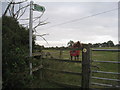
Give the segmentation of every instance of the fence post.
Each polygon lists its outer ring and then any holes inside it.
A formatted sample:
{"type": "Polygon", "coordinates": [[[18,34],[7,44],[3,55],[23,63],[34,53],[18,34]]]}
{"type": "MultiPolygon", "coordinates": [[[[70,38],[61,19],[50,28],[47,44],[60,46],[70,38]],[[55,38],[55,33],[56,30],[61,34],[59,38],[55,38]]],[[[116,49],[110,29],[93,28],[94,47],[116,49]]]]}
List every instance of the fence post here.
{"type": "Polygon", "coordinates": [[[89,82],[90,76],[90,48],[88,44],[83,44],[82,51],[82,83],[81,81],[82,85],[81,84],[82,88],[89,88],[89,84],[90,80],[89,82]]]}
{"type": "Polygon", "coordinates": [[[59,59],[62,59],[62,56],[63,52],[61,48],[60,51],[59,59]]]}
{"type": "Polygon", "coordinates": [[[41,59],[40,64],[42,65],[40,65],[42,68],[40,72],[40,80],[44,79],[43,78],[43,54],[42,53],[43,51],[41,49],[41,54],[40,61],[41,59]]]}

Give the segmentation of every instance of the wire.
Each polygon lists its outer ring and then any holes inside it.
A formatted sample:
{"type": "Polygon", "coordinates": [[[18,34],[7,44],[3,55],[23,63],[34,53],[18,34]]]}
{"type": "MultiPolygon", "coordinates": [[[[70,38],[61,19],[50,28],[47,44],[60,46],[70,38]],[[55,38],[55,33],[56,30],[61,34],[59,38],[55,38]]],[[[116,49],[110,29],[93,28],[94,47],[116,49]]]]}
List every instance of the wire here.
{"type": "MultiPolygon", "coordinates": [[[[65,22],[51,26],[46,29],[49,29],[57,26],[64,25],[70,23],[71,23],[82,20],[92,17],[102,14],[107,13],[113,11],[114,11],[120,8],[120,7],[118,8],[113,9],[106,11],[102,12],[91,15],[79,18],[80,19],[76,19],[65,22]]],[[[48,46],[49,44],[45,38],[43,36],[42,38],[47,42],[48,46]]],[[[40,36],[41,37],[40,35],[36,35],[36,36],[40,36]]]]}
{"type": "Polygon", "coordinates": [[[60,25],[64,25],[70,23],[76,22],[82,20],[92,17],[102,14],[107,13],[113,11],[118,10],[120,7],[106,11],[98,13],[91,15],[79,18],[80,19],[75,19],[65,22],[59,24],[53,25],[45,29],[47,29],[52,28],[60,25]]]}

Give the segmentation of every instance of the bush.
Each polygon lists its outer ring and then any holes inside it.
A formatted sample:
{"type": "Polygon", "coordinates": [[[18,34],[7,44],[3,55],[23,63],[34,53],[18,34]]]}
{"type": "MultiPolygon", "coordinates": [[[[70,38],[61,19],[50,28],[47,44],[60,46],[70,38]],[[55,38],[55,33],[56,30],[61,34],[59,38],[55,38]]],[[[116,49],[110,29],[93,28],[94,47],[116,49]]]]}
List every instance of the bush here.
{"type": "MultiPolygon", "coordinates": [[[[30,82],[29,79],[28,73],[29,65],[29,59],[27,57],[29,54],[29,30],[25,28],[20,25],[19,24],[17,20],[11,17],[5,16],[1,18],[3,19],[2,22],[2,39],[3,37],[2,42],[2,61],[3,73],[2,71],[3,79],[3,89],[6,88],[26,87],[26,85],[30,82]],[[27,69],[27,73],[26,71],[27,69]]],[[[33,44],[34,46],[34,41],[35,37],[33,40],[33,44]]]]}

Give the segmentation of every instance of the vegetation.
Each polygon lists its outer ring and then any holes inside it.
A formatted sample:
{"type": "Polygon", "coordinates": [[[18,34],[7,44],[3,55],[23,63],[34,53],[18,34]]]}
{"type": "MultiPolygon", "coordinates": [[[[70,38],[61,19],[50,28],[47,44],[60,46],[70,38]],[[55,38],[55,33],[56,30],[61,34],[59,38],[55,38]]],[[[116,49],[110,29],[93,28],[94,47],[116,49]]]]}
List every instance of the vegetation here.
{"type": "MultiPolygon", "coordinates": [[[[6,88],[12,88],[27,87],[28,84],[25,83],[30,83],[30,78],[31,78],[28,73],[29,69],[28,68],[29,63],[29,59],[27,58],[29,54],[29,36],[28,29],[25,28],[20,25],[19,24],[17,20],[11,17],[5,16],[1,18],[3,19],[2,22],[2,49],[3,47],[2,52],[2,59],[3,63],[2,61],[3,73],[3,89],[6,88]]],[[[35,43],[34,40],[33,38],[33,40],[33,47],[35,43]]]]}
{"type": "Polygon", "coordinates": [[[94,48],[93,47],[95,48],[98,47],[112,47],[119,46],[119,44],[114,45],[116,44],[112,43],[114,42],[110,40],[109,41],[102,43],[94,43],[96,44],[89,43],[90,47],[94,48]]]}

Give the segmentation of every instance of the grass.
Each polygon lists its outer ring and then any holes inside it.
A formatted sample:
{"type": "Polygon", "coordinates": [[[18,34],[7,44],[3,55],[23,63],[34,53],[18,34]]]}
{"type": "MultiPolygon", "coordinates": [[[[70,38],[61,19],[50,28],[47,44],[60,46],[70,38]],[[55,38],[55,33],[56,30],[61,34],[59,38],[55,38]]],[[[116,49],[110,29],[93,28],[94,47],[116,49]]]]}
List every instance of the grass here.
{"type": "MultiPolygon", "coordinates": [[[[60,82],[66,83],[68,84],[81,85],[81,76],[75,75],[66,74],[44,70],[43,75],[44,73],[45,78],[46,78],[60,82]]],[[[82,69],[81,64],[81,63],[62,62],[50,60],[49,59],[45,59],[41,62],[43,62],[44,68],[50,68],[59,70],[63,70],[77,72],[81,72],[82,69]]],[[[110,52],[102,51],[100,52],[96,51],[92,51],[92,60],[103,61],[118,61],[118,52],[110,52]]],[[[92,62],[92,66],[96,66],[100,68],[93,67],[90,69],[95,70],[101,71],[114,72],[118,72],[118,64],[108,63],[104,63],[92,62]]],[[[109,78],[113,79],[117,79],[118,77],[117,75],[107,74],[96,73],[92,73],[92,76],[96,77],[109,78]]],[[[101,83],[117,85],[118,83],[114,81],[102,80],[95,79],[91,79],[92,82],[101,83]]],[[[55,58],[59,58],[60,54],[60,51],[58,50],[44,50],[44,52],[50,52],[53,57],[55,58]]],[[[69,50],[64,50],[62,56],[63,59],[70,59],[69,52],[69,50]]],[[[95,85],[91,85],[91,88],[106,88],[104,87],[97,86],[95,85]]],[[[50,84],[47,82],[46,84],[43,80],[43,85],[40,87],[44,86],[46,87],[50,84]]],[[[106,48],[95,48],[98,49],[117,49],[116,47],[112,48],[108,48],[108,47],[106,48]]],[[[80,56],[80,61],[82,61],[82,53],[80,56]]],[[[52,88],[56,88],[56,87],[54,84],[52,88]]]]}

